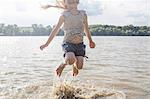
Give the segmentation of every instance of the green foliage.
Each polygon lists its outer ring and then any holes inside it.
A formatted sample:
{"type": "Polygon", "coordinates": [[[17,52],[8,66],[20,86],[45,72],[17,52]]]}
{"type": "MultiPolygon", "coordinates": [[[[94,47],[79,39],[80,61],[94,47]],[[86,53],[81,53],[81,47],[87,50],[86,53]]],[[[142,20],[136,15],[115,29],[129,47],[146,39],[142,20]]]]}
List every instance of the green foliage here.
{"type": "MultiPolygon", "coordinates": [[[[89,29],[91,33],[91,35],[96,36],[150,36],[150,27],[146,26],[135,26],[131,25],[123,26],[105,25],[101,25],[99,24],[97,25],[91,25],[90,24],[89,29]]],[[[54,29],[54,26],[52,27],[49,25],[45,27],[41,24],[37,25],[39,24],[32,24],[31,27],[18,27],[16,24],[12,25],[7,25],[6,27],[4,23],[1,23],[0,26],[0,36],[47,36],[51,33],[52,29],[53,27],[54,29]]],[[[64,33],[63,29],[60,29],[59,34],[58,32],[58,36],[60,36],[64,35],[64,33]]]]}
{"type": "Polygon", "coordinates": [[[97,36],[150,36],[150,27],[146,26],[135,26],[131,25],[123,26],[106,25],[91,25],[90,27],[90,31],[92,35],[97,36]]]}

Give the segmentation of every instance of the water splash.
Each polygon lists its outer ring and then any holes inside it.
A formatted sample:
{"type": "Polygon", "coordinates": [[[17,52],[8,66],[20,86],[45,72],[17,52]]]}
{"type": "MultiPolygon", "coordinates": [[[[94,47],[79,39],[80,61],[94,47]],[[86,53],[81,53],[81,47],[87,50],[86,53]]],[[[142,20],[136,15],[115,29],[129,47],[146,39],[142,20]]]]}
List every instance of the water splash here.
{"type": "Polygon", "coordinates": [[[91,80],[84,81],[76,80],[77,77],[72,76],[72,72],[67,72],[65,76],[63,77],[54,76],[53,81],[54,82],[50,81],[40,83],[30,84],[20,88],[14,88],[12,87],[4,89],[5,88],[0,88],[0,99],[126,99],[126,95],[124,93],[111,88],[107,88],[103,86],[96,86],[96,82],[95,82],[91,80]]]}
{"type": "Polygon", "coordinates": [[[59,80],[55,82],[54,80],[53,85],[52,95],[54,98],[55,99],[99,99],[103,98],[108,99],[106,98],[113,99],[126,99],[126,95],[122,92],[118,91],[115,91],[113,87],[113,89],[106,88],[100,87],[102,88],[98,88],[95,86],[94,85],[93,81],[88,81],[83,83],[79,82],[75,84],[76,83],[72,83],[74,82],[74,78],[75,77],[71,78],[67,75],[71,73],[69,71],[65,76],[64,80],[63,81],[59,78],[56,78],[59,80]]]}

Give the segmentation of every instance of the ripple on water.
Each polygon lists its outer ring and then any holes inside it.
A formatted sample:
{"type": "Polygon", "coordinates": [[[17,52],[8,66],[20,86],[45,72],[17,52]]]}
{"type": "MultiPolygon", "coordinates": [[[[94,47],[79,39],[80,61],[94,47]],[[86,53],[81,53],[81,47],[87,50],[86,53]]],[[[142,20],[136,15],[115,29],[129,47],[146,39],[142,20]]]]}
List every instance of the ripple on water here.
{"type": "Polygon", "coordinates": [[[12,71],[3,71],[1,72],[0,73],[2,75],[9,75],[16,74],[16,72],[12,71]]]}

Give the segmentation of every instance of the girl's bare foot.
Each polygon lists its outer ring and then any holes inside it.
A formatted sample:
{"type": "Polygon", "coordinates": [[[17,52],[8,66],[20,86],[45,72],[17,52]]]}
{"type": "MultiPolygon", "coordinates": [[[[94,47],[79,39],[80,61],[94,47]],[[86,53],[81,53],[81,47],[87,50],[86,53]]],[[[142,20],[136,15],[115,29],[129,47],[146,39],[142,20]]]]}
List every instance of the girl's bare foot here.
{"type": "Polygon", "coordinates": [[[57,75],[60,76],[61,76],[61,74],[66,64],[62,64],[64,63],[60,64],[58,68],[56,70],[57,75]]]}
{"type": "Polygon", "coordinates": [[[78,68],[77,67],[73,65],[73,76],[77,76],[79,72],[78,68]]]}

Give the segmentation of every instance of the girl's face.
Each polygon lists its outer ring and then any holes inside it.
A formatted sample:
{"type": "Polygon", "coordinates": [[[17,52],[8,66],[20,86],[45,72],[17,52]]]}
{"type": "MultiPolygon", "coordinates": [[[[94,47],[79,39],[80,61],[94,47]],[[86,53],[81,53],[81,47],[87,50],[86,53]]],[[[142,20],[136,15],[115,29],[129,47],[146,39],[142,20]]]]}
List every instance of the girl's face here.
{"type": "Polygon", "coordinates": [[[78,3],[79,5],[79,0],[65,0],[65,4],[69,10],[76,10],[77,8],[78,3]]]}

